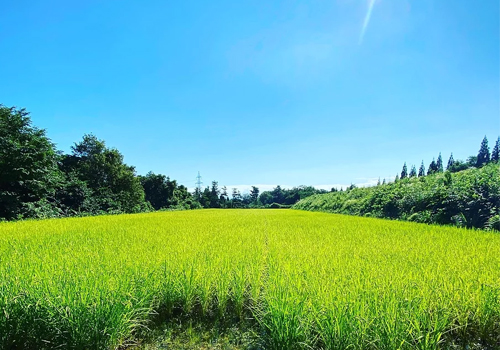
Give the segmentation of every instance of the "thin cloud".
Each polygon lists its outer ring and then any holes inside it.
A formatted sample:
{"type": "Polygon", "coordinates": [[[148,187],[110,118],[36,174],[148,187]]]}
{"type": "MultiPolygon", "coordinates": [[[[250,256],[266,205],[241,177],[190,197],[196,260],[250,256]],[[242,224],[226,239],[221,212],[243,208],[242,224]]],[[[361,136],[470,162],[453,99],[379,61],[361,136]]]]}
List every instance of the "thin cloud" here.
{"type": "Polygon", "coordinates": [[[359,40],[359,44],[361,45],[363,41],[366,31],[370,21],[374,5],[376,1],[377,0],[369,0],[368,9],[366,14],[365,17],[361,33],[359,40]]]}

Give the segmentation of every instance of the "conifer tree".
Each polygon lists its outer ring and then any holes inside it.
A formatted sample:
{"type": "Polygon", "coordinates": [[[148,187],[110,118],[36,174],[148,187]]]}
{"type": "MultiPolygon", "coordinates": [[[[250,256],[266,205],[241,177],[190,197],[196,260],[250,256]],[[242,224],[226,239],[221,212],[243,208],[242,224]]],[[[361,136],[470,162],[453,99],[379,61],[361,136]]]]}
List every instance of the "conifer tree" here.
{"type": "Polygon", "coordinates": [[[500,158],[500,137],[499,137],[496,142],[491,155],[491,161],[496,162],[498,162],[500,158]]]}
{"type": "Polygon", "coordinates": [[[402,170],[401,175],[401,179],[407,178],[408,175],[406,162],[405,162],[403,167],[402,170]]]}
{"type": "Polygon", "coordinates": [[[427,175],[429,175],[433,174],[437,172],[437,164],[435,160],[433,159],[429,166],[427,173],[427,175]]]}
{"type": "Polygon", "coordinates": [[[379,186],[381,184],[380,177],[379,177],[377,182],[377,186],[379,186]]]}
{"type": "Polygon", "coordinates": [[[477,164],[476,162],[477,167],[480,167],[486,164],[490,161],[490,152],[489,150],[487,137],[485,136],[481,144],[480,150],[479,150],[477,158],[477,164]]]}
{"type": "Polygon", "coordinates": [[[425,167],[423,161],[423,159],[419,169],[418,176],[418,177],[422,177],[425,176],[425,167]]]}
{"type": "Polygon", "coordinates": [[[383,185],[387,184],[386,183],[386,179],[384,177],[382,184],[383,185]]]}
{"type": "Polygon", "coordinates": [[[441,153],[439,153],[439,155],[437,159],[436,166],[437,170],[435,171],[439,172],[443,172],[443,163],[441,153]]]}
{"type": "Polygon", "coordinates": [[[417,175],[417,171],[415,165],[412,165],[412,166],[409,176],[410,178],[418,176],[417,175]]]}
{"type": "Polygon", "coordinates": [[[450,157],[447,164],[447,168],[445,169],[450,170],[452,168],[455,162],[453,157],[453,153],[451,153],[450,157]]]}
{"type": "Polygon", "coordinates": [[[398,182],[399,180],[399,174],[396,174],[394,182],[398,182]]]}

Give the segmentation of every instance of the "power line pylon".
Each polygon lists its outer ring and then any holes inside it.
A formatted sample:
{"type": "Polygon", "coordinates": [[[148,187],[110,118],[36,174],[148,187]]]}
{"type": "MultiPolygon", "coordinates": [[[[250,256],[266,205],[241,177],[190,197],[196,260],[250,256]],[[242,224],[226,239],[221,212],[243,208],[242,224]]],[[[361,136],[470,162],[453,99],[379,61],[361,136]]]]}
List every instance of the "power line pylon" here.
{"type": "Polygon", "coordinates": [[[198,170],[198,174],[196,178],[197,179],[196,184],[199,191],[200,193],[201,191],[201,186],[203,183],[201,180],[202,178],[199,171],[198,170]]]}

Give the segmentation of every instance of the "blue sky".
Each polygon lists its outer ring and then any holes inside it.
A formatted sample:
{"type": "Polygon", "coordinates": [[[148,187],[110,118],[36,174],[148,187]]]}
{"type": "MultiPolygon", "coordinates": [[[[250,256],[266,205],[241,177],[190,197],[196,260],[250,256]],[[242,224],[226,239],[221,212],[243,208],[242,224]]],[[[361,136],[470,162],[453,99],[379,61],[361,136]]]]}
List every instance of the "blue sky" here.
{"type": "Polygon", "coordinates": [[[456,160],[477,153],[482,138],[487,134],[491,147],[500,132],[500,51],[499,2],[495,0],[412,0],[246,1],[97,1],[3,0],[0,15],[0,40],[3,50],[0,60],[0,104],[28,108],[35,124],[45,129],[58,148],[66,151],[86,133],[92,133],[123,153],[127,163],[135,166],[139,175],[151,171],[166,174],[192,188],[198,170],[207,185],[212,179],[227,187],[258,185],[263,189],[273,186],[366,184],[400,172],[403,163],[427,165],[441,151],[445,162],[453,151],[456,160]]]}

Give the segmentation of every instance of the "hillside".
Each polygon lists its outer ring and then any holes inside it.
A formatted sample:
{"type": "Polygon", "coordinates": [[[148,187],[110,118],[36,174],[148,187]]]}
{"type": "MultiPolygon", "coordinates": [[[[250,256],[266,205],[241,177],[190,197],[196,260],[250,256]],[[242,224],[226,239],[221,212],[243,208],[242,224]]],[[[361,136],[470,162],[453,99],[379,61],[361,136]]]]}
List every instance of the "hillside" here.
{"type": "Polygon", "coordinates": [[[293,206],[294,209],[329,212],[354,215],[404,220],[424,223],[447,224],[471,228],[500,229],[500,168],[498,163],[493,163],[481,168],[469,169],[455,173],[446,172],[423,177],[415,177],[404,179],[391,183],[365,188],[356,188],[349,190],[316,195],[303,199],[293,206]]]}

